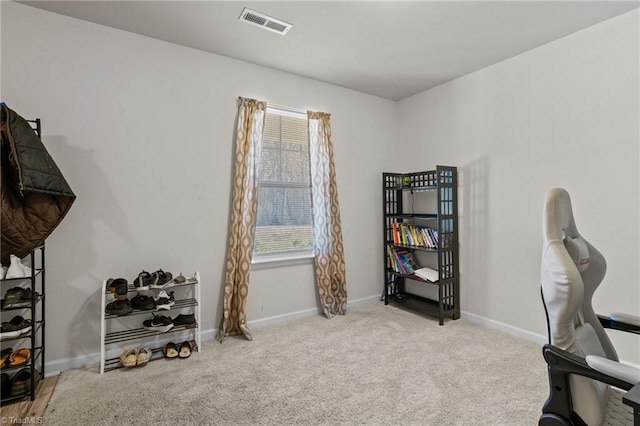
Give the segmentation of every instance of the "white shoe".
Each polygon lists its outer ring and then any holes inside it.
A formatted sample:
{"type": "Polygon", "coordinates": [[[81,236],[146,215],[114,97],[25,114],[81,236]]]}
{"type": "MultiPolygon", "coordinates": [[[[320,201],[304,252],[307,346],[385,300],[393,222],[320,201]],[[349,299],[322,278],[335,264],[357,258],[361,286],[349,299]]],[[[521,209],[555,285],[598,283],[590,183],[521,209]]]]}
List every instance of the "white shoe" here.
{"type": "Polygon", "coordinates": [[[5,278],[7,270],[7,267],[2,266],[1,268],[0,266],[0,280],[5,278]]]}
{"type": "Polygon", "coordinates": [[[14,255],[10,255],[10,265],[7,270],[5,277],[7,279],[18,278],[22,278],[26,277],[25,270],[24,272],[23,266],[19,258],[14,255]]]}
{"type": "Polygon", "coordinates": [[[28,266],[21,263],[22,264],[20,264],[23,271],[25,277],[31,277],[32,273],[32,269],[28,266]]]}

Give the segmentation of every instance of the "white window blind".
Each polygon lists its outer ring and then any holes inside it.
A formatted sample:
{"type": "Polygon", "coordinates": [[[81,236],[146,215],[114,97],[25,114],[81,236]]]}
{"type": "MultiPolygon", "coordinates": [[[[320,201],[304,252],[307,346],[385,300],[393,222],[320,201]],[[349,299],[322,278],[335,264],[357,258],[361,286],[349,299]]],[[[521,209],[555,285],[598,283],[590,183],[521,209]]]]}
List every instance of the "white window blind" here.
{"type": "Polygon", "coordinates": [[[311,204],[309,160],[307,119],[305,114],[293,113],[268,108],[266,112],[259,178],[258,197],[258,210],[254,246],[254,253],[258,259],[263,255],[290,255],[296,252],[310,252],[313,247],[311,204]]]}

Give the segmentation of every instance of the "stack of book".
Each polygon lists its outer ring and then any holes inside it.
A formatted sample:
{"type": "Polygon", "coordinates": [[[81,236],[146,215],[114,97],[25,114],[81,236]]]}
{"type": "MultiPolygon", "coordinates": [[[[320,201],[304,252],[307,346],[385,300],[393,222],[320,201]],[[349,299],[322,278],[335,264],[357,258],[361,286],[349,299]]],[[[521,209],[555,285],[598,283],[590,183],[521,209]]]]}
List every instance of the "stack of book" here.
{"type": "Polygon", "coordinates": [[[437,282],[439,279],[438,271],[427,267],[422,267],[417,263],[413,254],[411,251],[393,248],[389,246],[387,249],[392,269],[398,273],[409,276],[414,275],[425,281],[433,282],[437,282]]]}
{"type": "Polygon", "coordinates": [[[437,249],[439,240],[437,231],[432,228],[420,225],[416,225],[403,223],[393,222],[393,234],[394,244],[430,248],[437,249]]]}

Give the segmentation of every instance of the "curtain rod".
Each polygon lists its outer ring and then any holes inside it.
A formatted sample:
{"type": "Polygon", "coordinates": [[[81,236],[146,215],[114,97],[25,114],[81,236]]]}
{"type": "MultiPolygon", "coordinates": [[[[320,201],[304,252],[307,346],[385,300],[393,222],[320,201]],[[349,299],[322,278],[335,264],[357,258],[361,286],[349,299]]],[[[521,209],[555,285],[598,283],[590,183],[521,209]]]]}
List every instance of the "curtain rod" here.
{"type": "Polygon", "coordinates": [[[307,110],[298,109],[286,106],[285,106],[274,104],[267,102],[267,108],[272,108],[287,112],[303,114],[307,115],[307,110]]]}

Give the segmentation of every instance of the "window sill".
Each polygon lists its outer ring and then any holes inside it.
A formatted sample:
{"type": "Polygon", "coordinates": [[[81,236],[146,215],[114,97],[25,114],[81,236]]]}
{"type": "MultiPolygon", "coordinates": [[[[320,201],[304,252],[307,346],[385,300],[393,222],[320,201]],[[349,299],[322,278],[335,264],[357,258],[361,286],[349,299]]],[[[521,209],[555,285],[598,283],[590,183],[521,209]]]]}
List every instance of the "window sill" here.
{"type": "Polygon", "coordinates": [[[314,255],[312,251],[305,251],[303,252],[292,252],[279,254],[261,255],[253,256],[251,268],[254,269],[259,269],[307,264],[313,263],[314,259],[314,255]]]}

